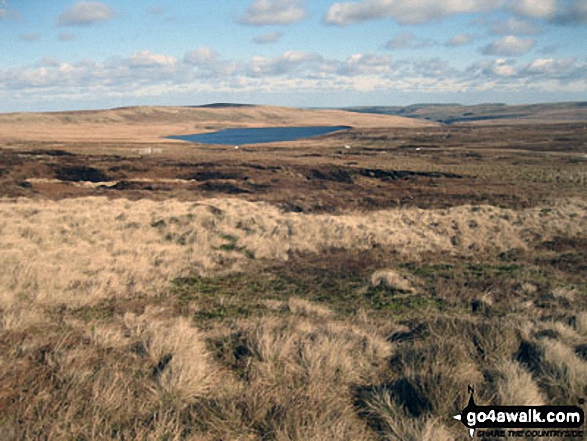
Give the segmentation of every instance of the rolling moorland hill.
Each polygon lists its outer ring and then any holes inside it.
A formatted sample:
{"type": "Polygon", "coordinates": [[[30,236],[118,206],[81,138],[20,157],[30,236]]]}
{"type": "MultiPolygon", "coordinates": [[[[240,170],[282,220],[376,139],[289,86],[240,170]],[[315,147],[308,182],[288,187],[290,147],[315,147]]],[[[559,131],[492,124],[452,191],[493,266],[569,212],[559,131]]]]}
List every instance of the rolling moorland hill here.
{"type": "Polygon", "coordinates": [[[129,107],[105,110],[43,113],[16,113],[0,115],[0,143],[17,139],[31,141],[90,141],[96,139],[103,141],[156,142],[177,142],[170,140],[164,140],[164,136],[188,134],[218,130],[230,127],[298,126],[313,125],[346,125],[358,128],[384,127],[393,128],[413,128],[434,126],[434,123],[396,116],[357,113],[340,110],[317,110],[264,106],[247,106],[223,107],[129,107]]]}
{"type": "Polygon", "coordinates": [[[461,123],[474,123],[478,122],[500,124],[550,122],[573,122],[587,120],[587,102],[571,102],[567,103],[551,103],[520,105],[509,105],[498,103],[492,103],[469,106],[465,106],[457,104],[416,104],[408,106],[377,106],[351,107],[343,109],[354,112],[392,115],[427,120],[446,124],[461,123]]]}

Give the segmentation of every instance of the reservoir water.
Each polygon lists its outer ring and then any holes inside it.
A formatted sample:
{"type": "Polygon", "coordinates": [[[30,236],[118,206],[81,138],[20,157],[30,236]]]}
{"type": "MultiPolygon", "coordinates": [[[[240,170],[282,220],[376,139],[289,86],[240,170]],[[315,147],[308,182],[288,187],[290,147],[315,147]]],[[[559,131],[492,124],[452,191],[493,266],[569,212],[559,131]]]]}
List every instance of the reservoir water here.
{"type": "Polygon", "coordinates": [[[237,145],[292,141],[324,135],[338,131],[352,129],[348,126],[307,126],[305,127],[277,127],[255,128],[227,129],[215,132],[189,135],[169,136],[168,139],[177,139],[196,143],[228,145],[237,145]]]}

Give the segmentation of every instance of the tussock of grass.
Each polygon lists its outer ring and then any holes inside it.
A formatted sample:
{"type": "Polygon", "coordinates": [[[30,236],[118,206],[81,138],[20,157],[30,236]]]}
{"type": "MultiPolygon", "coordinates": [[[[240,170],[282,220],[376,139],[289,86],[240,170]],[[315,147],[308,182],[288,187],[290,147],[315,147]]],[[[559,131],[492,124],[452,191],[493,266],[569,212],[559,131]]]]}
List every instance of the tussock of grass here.
{"type": "Polygon", "coordinates": [[[219,371],[209,356],[202,334],[184,318],[170,318],[166,311],[149,310],[145,314],[137,315],[129,313],[106,324],[95,325],[89,332],[82,321],[68,320],[66,325],[46,327],[43,334],[34,334],[34,338],[23,338],[13,331],[3,331],[2,347],[10,356],[12,364],[0,363],[0,378],[18,388],[5,390],[0,396],[0,409],[3,409],[2,427],[11,430],[17,439],[32,439],[47,436],[51,439],[76,438],[120,438],[142,439],[179,438],[188,430],[180,420],[194,402],[219,391],[219,371]],[[11,413],[3,413],[8,406],[11,413]]]}
{"type": "Polygon", "coordinates": [[[581,311],[576,315],[574,319],[575,327],[578,333],[580,333],[583,337],[587,337],[587,312],[581,311]]]}
{"type": "Polygon", "coordinates": [[[448,441],[455,440],[457,432],[453,430],[452,432],[438,419],[425,416],[421,419],[417,419],[410,415],[392,400],[392,396],[388,390],[384,388],[379,388],[373,391],[363,404],[366,407],[362,414],[381,435],[381,439],[393,441],[448,441]]]}
{"type": "Polygon", "coordinates": [[[529,372],[523,368],[520,364],[510,359],[505,359],[496,366],[498,372],[497,389],[497,395],[499,402],[503,405],[511,405],[511,403],[522,406],[538,406],[546,404],[543,391],[541,391],[529,372]]]}
{"type": "Polygon", "coordinates": [[[253,372],[266,372],[262,376],[266,380],[275,374],[283,375],[293,382],[310,383],[322,383],[326,378],[338,379],[345,383],[357,382],[390,353],[390,346],[385,340],[375,334],[335,321],[317,321],[295,316],[288,319],[262,319],[253,326],[244,326],[240,332],[253,359],[257,361],[252,367],[253,372]]]}
{"type": "Polygon", "coordinates": [[[206,396],[217,386],[217,378],[210,363],[203,338],[197,330],[193,328],[188,319],[178,318],[172,322],[157,320],[156,316],[147,313],[138,317],[132,314],[125,315],[124,322],[132,338],[136,338],[141,348],[150,359],[153,366],[152,375],[156,378],[161,393],[171,400],[180,403],[189,402],[199,397],[206,396]]]}
{"type": "Polygon", "coordinates": [[[542,380],[545,386],[549,391],[549,395],[557,396],[561,400],[566,399],[575,402],[584,396],[587,391],[587,362],[577,356],[573,349],[562,342],[557,340],[545,339],[540,342],[540,346],[544,354],[544,360],[541,366],[542,380]]]}
{"type": "Polygon", "coordinates": [[[577,292],[575,289],[567,287],[558,287],[552,290],[552,294],[555,298],[562,299],[563,299],[569,302],[573,302],[574,301],[577,294],[577,292]]]}
{"type": "MultiPolygon", "coordinates": [[[[390,344],[372,332],[324,317],[309,317],[305,315],[311,305],[305,302],[303,311],[298,310],[287,318],[264,318],[238,323],[233,334],[219,337],[220,358],[239,372],[244,390],[231,398],[231,403],[236,403],[237,409],[223,405],[223,412],[230,412],[225,418],[263,427],[270,439],[370,439],[367,429],[357,416],[353,408],[350,385],[374,376],[389,354],[390,344]]],[[[229,438],[236,437],[234,432],[229,438]]]]}
{"type": "Polygon", "coordinates": [[[297,315],[310,316],[321,317],[325,318],[333,316],[333,311],[325,306],[307,301],[307,300],[295,297],[290,297],[287,303],[287,309],[292,313],[297,315]]]}
{"type": "Polygon", "coordinates": [[[26,305],[18,305],[5,308],[0,315],[0,330],[7,331],[23,331],[29,328],[34,328],[42,325],[47,319],[47,318],[43,312],[36,308],[27,307],[26,305]]]}
{"type": "Polygon", "coordinates": [[[371,282],[373,286],[385,285],[386,286],[397,290],[406,291],[412,291],[413,289],[412,285],[409,280],[400,274],[393,270],[389,269],[385,270],[379,270],[373,273],[371,277],[371,282]]]}

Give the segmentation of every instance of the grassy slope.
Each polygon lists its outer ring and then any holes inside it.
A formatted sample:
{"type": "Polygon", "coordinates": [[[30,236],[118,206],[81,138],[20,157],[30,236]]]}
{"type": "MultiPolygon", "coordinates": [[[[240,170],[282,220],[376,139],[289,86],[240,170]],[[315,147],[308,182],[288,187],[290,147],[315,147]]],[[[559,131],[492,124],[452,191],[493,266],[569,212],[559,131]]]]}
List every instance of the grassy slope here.
{"type": "Polygon", "coordinates": [[[441,105],[429,104],[415,105],[402,107],[398,106],[391,106],[357,107],[344,109],[357,112],[394,115],[427,120],[449,124],[460,122],[476,122],[481,121],[485,124],[492,122],[496,124],[505,123],[510,124],[515,121],[527,123],[533,121],[546,121],[551,122],[558,121],[565,122],[581,120],[587,120],[587,103],[578,102],[576,103],[563,103],[523,105],[486,104],[471,106],[464,106],[453,104],[441,105]]]}
{"type": "MultiPolygon", "coordinates": [[[[42,167],[59,167],[70,161],[86,161],[110,174],[123,164],[131,177],[177,177],[184,170],[167,157],[137,158],[132,162],[112,155],[104,165],[94,150],[99,142],[78,143],[94,156],[41,155],[42,143],[30,142],[23,151],[2,152],[2,173],[9,177],[16,170],[27,199],[5,198],[0,209],[0,439],[305,440],[387,440],[442,441],[470,439],[464,427],[450,417],[464,408],[469,384],[476,388],[478,404],[574,404],[587,395],[587,240],[582,127],[561,125],[553,132],[509,128],[496,137],[491,130],[464,129],[458,134],[437,130],[368,130],[344,135],[348,138],[312,141],[302,149],[294,147],[242,154],[192,151],[181,161],[209,174],[216,166],[245,167],[242,173],[282,187],[287,176],[301,197],[322,190],[339,210],[297,213],[282,211],[261,192],[257,201],[221,197],[176,200],[162,189],[155,200],[146,199],[147,189],[133,202],[123,190],[116,199],[81,197],[52,201],[40,191],[42,184],[23,180],[44,174],[42,167]],[[415,201],[455,191],[464,197],[447,204],[368,211],[348,208],[344,201],[355,196],[359,184],[385,199],[401,184],[415,201]],[[429,180],[424,194],[413,179],[383,181],[354,172],[353,183],[338,181],[347,162],[389,173],[396,169],[463,173],[480,182],[467,190],[461,179],[429,180]],[[492,200],[476,206],[468,194],[492,185],[499,191],[492,200]],[[538,193],[531,204],[505,203],[510,197],[538,193]],[[335,153],[343,143],[352,144],[351,152],[335,153]],[[265,174],[252,175],[248,163],[265,174]],[[320,173],[300,168],[306,162],[320,173]]],[[[69,114],[4,116],[6,134],[25,136],[8,129],[20,119],[59,120],[52,136],[82,136],[62,127],[103,127],[96,136],[125,139],[148,120],[168,129],[174,124],[227,124],[220,113],[170,115],[171,109],[137,108],[69,114]]],[[[236,116],[234,109],[223,109],[235,124],[278,123],[285,113],[262,109],[236,116]]],[[[309,121],[317,113],[301,111],[296,121],[309,121]]],[[[245,183],[224,176],[221,182],[245,183]]],[[[68,150],[79,144],[65,142],[68,150]]]]}
{"type": "Polygon", "coordinates": [[[198,133],[230,127],[294,126],[315,125],[346,125],[359,128],[376,127],[397,127],[414,128],[431,126],[433,123],[394,116],[365,114],[333,110],[307,110],[281,107],[253,106],[252,107],[226,108],[150,107],[133,107],[99,111],[11,114],[0,115],[0,140],[69,141],[142,142],[173,143],[177,141],[165,140],[164,136],[198,133]]]}
{"type": "Polygon", "coordinates": [[[0,364],[0,432],[8,439],[62,438],[338,440],[466,440],[464,428],[449,418],[465,405],[467,385],[475,385],[479,401],[506,404],[568,404],[583,396],[587,383],[587,363],[584,359],[587,319],[584,282],[585,206],[579,199],[523,210],[465,206],[447,210],[397,210],[340,216],[284,213],[268,205],[221,198],[195,203],[114,200],[86,198],[52,202],[28,201],[0,205],[2,220],[0,364]]]}

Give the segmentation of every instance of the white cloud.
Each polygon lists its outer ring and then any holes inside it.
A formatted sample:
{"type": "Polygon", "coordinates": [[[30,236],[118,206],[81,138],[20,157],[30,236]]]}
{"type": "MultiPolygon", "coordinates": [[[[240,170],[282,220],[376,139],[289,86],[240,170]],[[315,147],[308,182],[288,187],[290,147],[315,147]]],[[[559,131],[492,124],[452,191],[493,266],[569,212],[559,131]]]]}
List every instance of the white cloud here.
{"type": "Polygon", "coordinates": [[[283,36],[282,32],[274,32],[270,33],[264,34],[254,37],[253,42],[257,44],[268,44],[275,43],[283,36]]]}
{"type": "Polygon", "coordinates": [[[300,21],[306,16],[306,12],[303,0],[255,0],[251,6],[246,11],[240,21],[241,23],[250,25],[261,26],[265,25],[286,24],[295,23],[300,21]]]}
{"type": "Polygon", "coordinates": [[[115,12],[102,2],[92,2],[82,1],[72,5],[58,16],[57,25],[60,26],[83,26],[105,21],[115,18],[115,12]]]}
{"type": "Polygon", "coordinates": [[[587,0],[512,0],[510,7],[515,13],[523,16],[542,19],[554,24],[575,26],[587,24],[587,0]]]}
{"type": "Polygon", "coordinates": [[[314,74],[319,75],[322,67],[327,68],[324,58],[318,54],[301,51],[286,51],[281,56],[273,58],[258,57],[253,57],[251,61],[246,68],[246,75],[254,77],[277,76],[305,76],[314,74]]]}
{"type": "Polygon", "coordinates": [[[553,59],[535,59],[526,66],[526,72],[535,73],[558,72],[560,65],[553,59]]]}
{"type": "Polygon", "coordinates": [[[509,35],[507,36],[495,41],[484,47],[481,51],[482,54],[488,55],[511,56],[517,56],[522,55],[530,51],[536,44],[535,40],[530,38],[520,38],[513,35],[509,35]]]}
{"type": "Polygon", "coordinates": [[[381,56],[372,54],[354,54],[339,65],[336,71],[339,75],[350,76],[355,76],[364,75],[369,76],[387,74],[391,73],[392,69],[391,65],[392,57],[385,55],[381,56]]]}
{"type": "Polygon", "coordinates": [[[518,73],[512,60],[500,59],[495,60],[485,60],[474,63],[468,70],[468,72],[484,80],[489,79],[508,77],[515,77],[518,73]]]}
{"type": "Polygon", "coordinates": [[[225,78],[233,76],[237,72],[238,72],[242,63],[238,63],[234,61],[230,61],[222,60],[217,52],[208,47],[199,47],[185,54],[183,58],[183,63],[192,69],[195,68],[198,77],[215,78],[225,78]]]}
{"type": "Polygon", "coordinates": [[[513,66],[509,65],[502,60],[498,60],[493,67],[493,71],[495,75],[508,77],[517,75],[517,71],[516,70],[513,66]]]}
{"type": "Polygon", "coordinates": [[[537,18],[553,18],[557,11],[557,0],[514,0],[511,6],[514,11],[519,14],[525,16],[537,18]]]}
{"type": "Polygon", "coordinates": [[[413,77],[418,77],[426,79],[437,78],[458,77],[458,72],[450,67],[449,61],[436,57],[429,59],[421,59],[406,63],[404,76],[413,77]]]}
{"type": "Polygon", "coordinates": [[[163,54],[155,54],[147,50],[144,50],[140,52],[133,54],[129,59],[129,67],[143,67],[166,66],[174,66],[177,60],[175,57],[162,55],[163,54]]]}
{"type": "Polygon", "coordinates": [[[552,21],[557,24],[568,25],[583,25],[587,24],[587,0],[576,0],[569,6],[562,8],[552,21]]]}
{"type": "Polygon", "coordinates": [[[536,35],[540,33],[540,28],[535,24],[525,20],[521,20],[511,16],[508,20],[500,21],[493,22],[490,27],[491,34],[506,35],[536,35]]]}
{"type": "Polygon", "coordinates": [[[459,34],[454,36],[445,42],[445,46],[452,47],[462,46],[465,45],[469,44],[472,40],[472,38],[470,34],[466,33],[462,34],[459,34]]]}
{"type": "Polygon", "coordinates": [[[587,63],[581,63],[572,59],[564,59],[540,58],[532,61],[524,68],[523,72],[528,75],[537,76],[546,76],[550,78],[569,79],[583,79],[587,78],[587,63]]]}
{"type": "Polygon", "coordinates": [[[383,18],[389,18],[403,24],[418,24],[440,19],[454,14],[477,13],[496,9],[502,5],[503,0],[447,0],[443,1],[433,0],[364,0],[359,2],[350,2],[334,3],[329,9],[324,18],[325,23],[340,25],[345,25],[383,18]]]}
{"type": "Polygon", "coordinates": [[[209,47],[198,47],[184,56],[184,62],[191,65],[199,66],[203,66],[218,61],[218,54],[209,47]]]}
{"type": "Polygon", "coordinates": [[[432,46],[435,44],[432,40],[426,39],[419,39],[411,32],[401,32],[396,34],[393,38],[386,43],[386,48],[390,50],[411,49],[419,49],[432,46]]]}
{"type": "Polygon", "coordinates": [[[463,70],[453,68],[449,60],[440,58],[426,59],[397,59],[387,55],[359,53],[344,59],[328,58],[316,53],[297,51],[288,51],[274,57],[253,57],[246,61],[225,60],[209,48],[198,48],[179,60],[169,54],[156,54],[146,50],[101,62],[86,60],[75,63],[68,63],[47,56],[34,65],[0,70],[0,102],[5,103],[19,99],[17,106],[23,106],[26,98],[29,103],[54,103],[56,98],[84,103],[98,95],[107,101],[110,96],[122,102],[134,103],[142,97],[180,97],[189,92],[209,91],[213,93],[282,93],[296,96],[317,91],[336,93],[346,90],[356,94],[366,91],[397,91],[440,94],[444,92],[489,91],[495,90],[528,93],[535,91],[567,91],[587,93],[587,62],[569,59],[539,58],[523,65],[511,58],[484,59],[463,70]]]}
{"type": "Polygon", "coordinates": [[[204,46],[195,49],[185,54],[183,58],[184,70],[184,75],[193,75],[199,78],[204,78],[212,80],[217,78],[220,82],[223,79],[231,78],[239,72],[244,71],[243,63],[229,60],[222,60],[217,52],[208,47],[204,46]]]}

